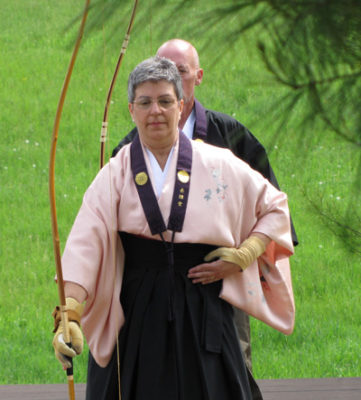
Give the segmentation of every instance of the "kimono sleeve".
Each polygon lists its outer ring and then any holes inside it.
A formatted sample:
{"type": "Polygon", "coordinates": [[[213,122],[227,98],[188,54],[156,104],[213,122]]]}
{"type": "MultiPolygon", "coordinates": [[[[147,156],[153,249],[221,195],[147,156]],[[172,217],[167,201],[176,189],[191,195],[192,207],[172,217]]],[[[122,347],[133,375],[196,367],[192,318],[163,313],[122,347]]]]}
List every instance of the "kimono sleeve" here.
{"type": "Polygon", "coordinates": [[[247,185],[245,207],[251,216],[248,220],[252,222],[250,227],[240,227],[244,232],[245,228],[248,236],[256,232],[266,234],[271,240],[264,254],[248,267],[244,272],[230,276],[224,279],[221,297],[242,310],[285,334],[290,334],[294,329],[295,309],[289,260],[293,252],[293,248],[290,225],[289,213],[286,194],[279,191],[275,188],[257,172],[253,171],[248,174],[249,180],[247,185]]]}
{"type": "MultiPolygon", "coordinates": [[[[88,344],[94,357],[100,366],[105,366],[109,360],[116,338],[114,332],[118,332],[124,321],[124,315],[120,303],[114,299],[119,299],[124,261],[124,255],[119,239],[117,226],[118,222],[117,216],[120,199],[120,187],[122,181],[108,163],[99,173],[84,195],[83,202],[68,238],[62,259],[64,281],[70,281],[78,284],[86,290],[88,295],[82,319],[82,327],[88,344]]],[[[118,168],[119,159],[110,162],[118,168]]]]}

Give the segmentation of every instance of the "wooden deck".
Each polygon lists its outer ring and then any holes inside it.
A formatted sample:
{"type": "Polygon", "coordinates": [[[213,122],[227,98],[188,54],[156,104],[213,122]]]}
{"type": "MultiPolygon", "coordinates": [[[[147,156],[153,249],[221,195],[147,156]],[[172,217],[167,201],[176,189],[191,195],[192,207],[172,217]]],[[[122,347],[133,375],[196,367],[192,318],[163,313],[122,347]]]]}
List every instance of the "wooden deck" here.
{"type": "MultiPolygon", "coordinates": [[[[355,378],[333,378],[311,379],[279,380],[257,380],[263,393],[264,400],[361,400],[361,377],[355,378]]],[[[66,384],[51,384],[49,385],[0,385],[0,400],[68,400],[66,384]]],[[[75,384],[76,396],[76,400],[85,400],[85,384],[75,384]]]]}
{"type": "Polygon", "coordinates": [[[361,377],[355,378],[332,378],[310,379],[280,380],[259,380],[257,381],[261,389],[264,399],[265,400],[361,400],[361,377]]]}

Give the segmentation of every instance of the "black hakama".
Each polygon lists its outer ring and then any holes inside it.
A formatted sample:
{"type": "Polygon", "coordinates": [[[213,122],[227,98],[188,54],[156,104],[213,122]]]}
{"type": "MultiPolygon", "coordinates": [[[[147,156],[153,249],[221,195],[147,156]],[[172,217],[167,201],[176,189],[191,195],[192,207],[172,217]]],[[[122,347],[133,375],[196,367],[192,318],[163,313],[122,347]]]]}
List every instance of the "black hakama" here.
{"type": "MultiPolygon", "coordinates": [[[[221,287],[221,281],[206,285],[192,283],[186,274],[190,268],[202,263],[204,256],[216,247],[204,244],[176,243],[172,244],[138,237],[125,233],[120,233],[126,257],[120,300],[125,314],[125,323],[119,334],[119,366],[122,400],[252,400],[247,372],[233,320],[233,310],[231,305],[219,298],[221,287]],[[168,262],[173,255],[173,263],[168,262]]],[[[88,376],[86,400],[118,400],[118,368],[117,353],[115,349],[111,360],[105,369],[98,366],[91,354],[89,354],[88,376]]]]}

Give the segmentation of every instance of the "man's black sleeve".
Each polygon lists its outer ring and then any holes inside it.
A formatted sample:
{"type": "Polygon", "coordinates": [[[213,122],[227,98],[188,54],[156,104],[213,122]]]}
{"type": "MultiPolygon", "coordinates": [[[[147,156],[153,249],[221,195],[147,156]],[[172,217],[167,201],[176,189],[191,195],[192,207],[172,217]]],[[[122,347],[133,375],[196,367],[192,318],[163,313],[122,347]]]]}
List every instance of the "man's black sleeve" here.
{"type": "Polygon", "coordinates": [[[131,142],[133,142],[132,141],[137,133],[137,128],[135,127],[135,128],[125,136],[113,150],[112,153],[112,157],[116,157],[115,156],[123,146],[131,142]]]}

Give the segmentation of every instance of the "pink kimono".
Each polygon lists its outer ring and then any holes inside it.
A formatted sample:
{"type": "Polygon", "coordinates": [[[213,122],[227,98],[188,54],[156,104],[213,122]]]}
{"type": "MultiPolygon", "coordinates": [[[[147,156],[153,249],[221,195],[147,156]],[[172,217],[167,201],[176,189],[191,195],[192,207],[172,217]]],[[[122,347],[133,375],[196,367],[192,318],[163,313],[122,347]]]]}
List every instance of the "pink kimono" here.
{"type": "MultiPolygon", "coordinates": [[[[192,140],[193,160],[188,205],[182,232],[175,234],[175,243],[199,243],[231,247],[237,247],[254,232],[264,233],[272,240],[263,255],[242,273],[237,273],[224,279],[221,298],[287,335],[293,331],[295,310],[288,257],[294,252],[290,231],[290,221],[286,195],[276,189],[258,173],[227,150],[192,140]]],[[[122,283],[124,254],[117,232],[122,231],[158,240],[159,236],[152,235],[142,209],[130,166],[130,145],[126,145],[98,174],[86,192],[81,207],[69,236],[63,256],[63,280],[77,283],[87,291],[88,296],[82,322],[83,330],[92,354],[100,366],[107,365],[115,345],[116,338],[125,320],[119,298],[122,283]]],[[[174,150],[169,170],[158,202],[164,221],[168,221],[175,180],[175,172],[178,150],[178,142],[174,150]]],[[[148,157],[143,150],[151,181],[152,175],[148,157]]],[[[165,240],[170,240],[171,234],[168,230],[164,234],[165,240]]]]}

